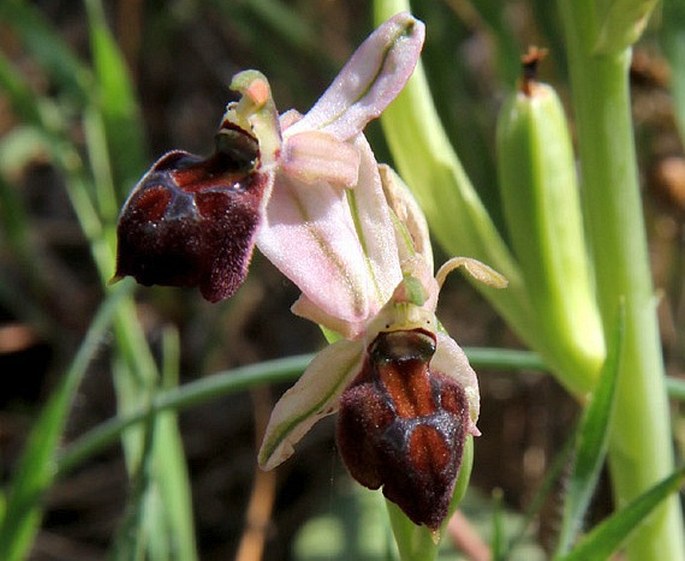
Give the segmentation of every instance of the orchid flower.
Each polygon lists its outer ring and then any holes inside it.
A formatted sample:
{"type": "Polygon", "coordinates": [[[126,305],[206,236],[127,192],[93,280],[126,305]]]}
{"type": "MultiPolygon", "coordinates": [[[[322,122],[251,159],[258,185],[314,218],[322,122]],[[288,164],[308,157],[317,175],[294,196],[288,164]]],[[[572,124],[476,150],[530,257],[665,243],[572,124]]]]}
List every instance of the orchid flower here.
{"type": "Polygon", "coordinates": [[[299,381],[276,403],[259,455],[260,466],[269,470],[288,458],[299,440],[320,419],[339,410],[337,440],[342,457],[352,476],[368,488],[379,488],[415,522],[436,529],[446,516],[467,435],[478,435],[479,392],[476,377],[459,345],[443,331],[435,315],[439,290],[448,272],[460,265],[485,282],[500,287],[506,281],[482,263],[466,258],[451,259],[433,277],[433,258],[425,218],[399,177],[387,167],[379,166],[361,130],[397,96],[414,69],[424,38],[423,24],[404,12],[381,25],[359,48],[315,106],[303,116],[293,110],[278,116],[266,78],[254,70],[238,74],[230,86],[242,95],[238,102],[229,104],[216,137],[216,153],[205,159],[177,150],[162,157],[140,181],[126,203],[119,220],[117,276],[131,274],[141,283],[198,286],[207,300],[216,301],[232,295],[242,283],[255,245],[303,292],[291,310],[336,334],[339,340],[318,353],[299,381]]]}
{"type": "MultiPolygon", "coordinates": [[[[397,249],[394,258],[403,275],[381,309],[366,316],[362,330],[323,349],[313,360],[300,379],[281,398],[274,407],[258,457],[262,469],[272,469],[292,455],[295,445],[317,421],[339,410],[336,436],[339,450],[350,473],[359,482],[373,490],[382,486],[385,497],[399,505],[412,521],[436,530],[447,514],[467,435],[478,435],[479,394],[476,376],[461,348],[441,327],[435,315],[439,290],[448,273],[458,267],[463,267],[477,279],[495,287],[504,287],[507,280],[487,266],[473,259],[454,258],[445,263],[433,279],[432,266],[433,258],[425,219],[408,190],[390,168],[380,166],[385,205],[391,216],[397,249]]],[[[343,318],[354,314],[344,310],[340,317],[333,316],[342,304],[325,302],[320,310],[307,300],[306,314],[330,330],[342,332],[343,318]]],[[[295,307],[295,311],[303,312],[301,300],[295,307]]],[[[344,305],[351,307],[355,304],[349,299],[344,305]]]]}
{"type": "Polygon", "coordinates": [[[424,25],[407,13],[399,13],[382,25],[360,46],[325,93],[304,117],[292,110],[279,117],[266,78],[254,69],[235,76],[230,87],[242,94],[239,102],[229,103],[216,138],[214,155],[204,159],[179,150],[170,152],[157,161],[133,190],[121,213],[118,226],[118,256],[115,277],[133,275],[140,283],[199,287],[204,297],[214,302],[231,296],[244,280],[255,244],[303,293],[302,309],[323,304],[323,300],[351,302],[355,305],[331,309],[331,313],[347,323],[351,335],[361,327],[360,321],[376,311],[402,275],[392,258],[396,251],[389,215],[379,196],[381,192],[376,162],[362,131],[370,120],[377,117],[402,89],[416,65],[424,39],[424,25]],[[374,189],[358,189],[358,185],[374,183],[374,189]],[[323,283],[327,291],[318,290],[323,283]]]}

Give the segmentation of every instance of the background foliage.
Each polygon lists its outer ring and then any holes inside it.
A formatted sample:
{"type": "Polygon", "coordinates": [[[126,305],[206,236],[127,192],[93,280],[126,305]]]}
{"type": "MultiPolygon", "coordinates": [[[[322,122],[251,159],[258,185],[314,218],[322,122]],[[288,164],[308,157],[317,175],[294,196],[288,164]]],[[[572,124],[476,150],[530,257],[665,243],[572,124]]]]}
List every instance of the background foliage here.
{"type": "MultiPolygon", "coordinates": [[[[146,549],[155,558],[191,559],[196,540],[201,559],[255,559],[263,546],[265,559],[382,558],[388,544],[381,531],[365,534],[379,510],[372,497],[351,487],[333,447],[330,424],[316,428],[294,458],[273,474],[261,474],[255,467],[255,443],[273,402],[298,367],[281,363],[283,375],[272,387],[260,386],[210,400],[199,391],[178,416],[154,411],[160,392],[242,365],[313,351],[324,343],[316,329],[287,312],[298,292],[257,255],[248,281],[232,301],[210,306],[193,292],[155,288],[134,291],[132,284],[106,285],[113,271],[113,230],[119,206],[148,163],[172,146],[206,154],[227,99],[230,77],[243,68],[257,68],[269,77],[279,109],[308,108],[372,27],[370,5],[362,1],[209,0],[78,2],[5,0],[0,6],[0,474],[4,484],[19,472],[24,492],[1,495],[0,512],[24,512],[0,533],[0,548],[9,547],[8,535],[26,532],[24,546],[34,560],[134,559],[146,549]],[[125,434],[122,447],[102,447],[95,456],[68,455],[78,437],[113,415],[151,406],[148,421],[125,434]],[[44,516],[29,507],[40,490],[47,489],[44,516]],[[21,456],[27,442],[38,441],[36,456],[21,456]],[[333,549],[341,530],[359,539],[342,540],[341,552],[333,549]]],[[[531,42],[551,50],[540,73],[567,98],[568,84],[560,24],[552,2],[443,0],[416,4],[416,13],[429,27],[424,62],[444,127],[496,224],[504,231],[494,160],[495,124],[500,104],[518,76],[519,56],[531,42]]],[[[678,124],[685,122],[683,15],[668,3],[656,15],[635,51],[631,75],[636,136],[654,280],[660,294],[660,325],[668,372],[679,377],[685,366],[683,223],[685,208],[685,159],[678,124]]],[[[507,533],[515,530],[558,454],[578,413],[576,403],[551,379],[529,363],[524,371],[480,368],[483,406],[471,490],[464,510],[475,524],[484,517],[490,527],[493,489],[499,489],[507,533]]],[[[452,279],[441,297],[440,318],[460,344],[517,348],[518,340],[471,287],[452,279]]],[[[552,549],[562,506],[554,485],[534,529],[535,552],[552,549]]],[[[589,525],[609,512],[609,488],[601,483],[587,520],[589,525]]],[[[681,456],[685,443],[683,405],[674,404],[673,421],[681,456]]],[[[380,160],[392,161],[377,124],[368,133],[380,160]]]]}

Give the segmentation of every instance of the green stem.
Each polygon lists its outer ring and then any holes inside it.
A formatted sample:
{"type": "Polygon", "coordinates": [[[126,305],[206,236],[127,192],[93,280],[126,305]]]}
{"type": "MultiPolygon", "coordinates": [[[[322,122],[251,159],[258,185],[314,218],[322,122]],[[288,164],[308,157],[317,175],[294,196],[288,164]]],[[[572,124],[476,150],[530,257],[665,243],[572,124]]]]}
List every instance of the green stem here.
{"type": "MultiPolygon", "coordinates": [[[[599,302],[606,333],[618,308],[619,299],[624,297],[626,304],[626,339],[617,392],[615,425],[610,440],[609,462],[618,505],[624,505],[673,471],[672,441],[664,371],[655,308],[656,300],[652,284],[639,189],[629,93],[628,72],[631,50],[598,55],[594,51],[597,34],[595,5],[592,0],[558,0],[566,35],[575,113],[578,135],[586,219],[595,268],[599,302]]],[[[648,521],[627,546],[628,559],[634,561],[685,560],[682,514],[675,495],[648,521]]]]}

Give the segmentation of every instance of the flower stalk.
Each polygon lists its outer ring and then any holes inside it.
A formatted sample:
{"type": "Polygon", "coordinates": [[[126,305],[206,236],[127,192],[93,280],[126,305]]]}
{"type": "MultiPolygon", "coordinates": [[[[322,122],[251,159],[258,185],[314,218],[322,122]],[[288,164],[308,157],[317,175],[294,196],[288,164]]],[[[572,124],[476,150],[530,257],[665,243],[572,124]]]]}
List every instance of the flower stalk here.
{"type": "MultiPolygon", "coordinates": [[[[628,75],[631,53],[629,46],[599,54],[595,52],[600,23],[596,17],[598,7],[593,0],[574,1],[560,0],[558,3],[565,29],[583,183],[584,209],[594,264],[599,306],[606,333],[621,299],[625,298],[626,330],[622,370],[619,375],[614,428],[610,439],[609,462],[618,505],[624,504],[673,471],[672,441],[664,371],[656,314],[656,299],[651,278],[640,195],[631,114],[628,75]]],[[[672,496],[648,521],[626,547],[630,561],[684,560],[685,556],[682,515],[677,496],[672,496]]]]}

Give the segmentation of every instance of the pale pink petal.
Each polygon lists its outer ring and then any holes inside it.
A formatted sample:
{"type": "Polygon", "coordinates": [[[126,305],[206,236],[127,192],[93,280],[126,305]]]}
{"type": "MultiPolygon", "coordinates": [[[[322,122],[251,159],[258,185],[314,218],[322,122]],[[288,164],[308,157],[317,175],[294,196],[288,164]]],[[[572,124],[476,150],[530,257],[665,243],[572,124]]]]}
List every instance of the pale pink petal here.
{"type": "Polygon", "coordinates": [[[346,321],[327,313],[320,307],[316,305],[308,298],[303,293],[291,307],[292,313],[322,326],[336,333],[345,339],[352,340],[358,338],[364,330],[366,325],[365,321],[354,322],[346,321]]]}
{"type": "Polygon", "coordinates": [[[319,131],[307,131],[289,137],[284,145],[281,156],[281,172],[309,184],[324,181],[335,186],[346,187],[352,187],[357,183],[360,158],[358,151],[350,144],[339,140],[329,134],[319,131]]]}
{"type": "Polygon", "coordinates": [[[287,390],[274,407],[262,444],[258,457],[260,468],[267,470],[273,469],[292,455],[295,445],[311,428],[319,420],[337,411],[341,394],[360,370],[363,358],[364,348],[359,342],[341,340],[327,347],[316,356],[294,386],[287,390]]]}
{"type": "Polygon", "coordinates": [[[443,332],[438,332],[436,351],[430,363],[431,371],[439,372],[452,378],[464,389],[469,406],[469,415],[471,422],[469,432],[475,436],[480,435],[480,431],[476,428],[480,407],[480,397],[477,377],[462,349],[449,335],[443,332]]]}
{"type": "Polygon", "coordinates": [[[395,226],[397,241],[401,262],[412,258],[417,254],[426,264],[426,268],[432,277],[433,271],[433,257],[428,225],[424,214],[411,192],[401,178],[390,166],[380,163],[378,167],[385,196],[388,203],[398,222],[395,226]]]}
{"type": "Polygon", "coordinates": [[[290,179],[287,175],[278,173],[271,197],[257,235],[257,245],[262,253],[316,305],[332,316],[351,322],[362,321],[369,316],[371,288],[371,279],[346,198],[345,191],[325,183],[310,185],[290,179]]]}
{"type": "Polygon", "coordinates": [[[424,24],[405,12],[396,15],[377,28],[355,52],[326,92],[302,120],[295,125],[285,134],[292,134],[306,130],[320,129],[332,134],[343,140],[349,139],[361,131],[370,120],[377,118],[402,89],[411,75],[418,60],[423,43],[425,32],[424,24]]]}

